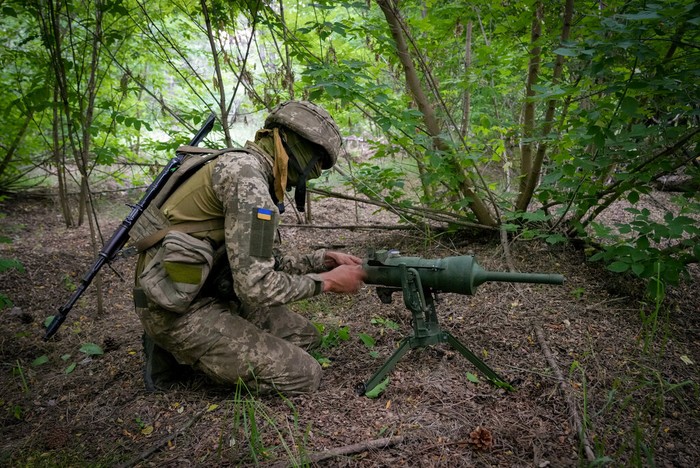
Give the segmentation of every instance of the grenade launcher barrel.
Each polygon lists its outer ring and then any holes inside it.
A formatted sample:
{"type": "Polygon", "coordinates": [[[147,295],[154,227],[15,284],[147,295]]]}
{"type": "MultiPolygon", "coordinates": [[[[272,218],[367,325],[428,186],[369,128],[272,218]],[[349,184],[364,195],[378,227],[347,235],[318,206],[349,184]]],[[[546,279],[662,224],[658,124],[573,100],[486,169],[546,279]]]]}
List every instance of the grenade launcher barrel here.
{"type": "Polygon", "coordinates": [[[473,295],[478,286],[488,281],[548,284],[561,285],[564,281],[564,276],[559,274],[519,273],[487,271],[478,265],[472,256],[456,256],[437,259],[426,259],[419,257],[402,257],[395,251],[377,251],[369,256],[363,267],[367,275],[364,283],[379,286],[402,287],[402,266],[415,269],[419,274],[422,286],[431,288],[436,291],[455,293],[466,295],[473,295]]]}

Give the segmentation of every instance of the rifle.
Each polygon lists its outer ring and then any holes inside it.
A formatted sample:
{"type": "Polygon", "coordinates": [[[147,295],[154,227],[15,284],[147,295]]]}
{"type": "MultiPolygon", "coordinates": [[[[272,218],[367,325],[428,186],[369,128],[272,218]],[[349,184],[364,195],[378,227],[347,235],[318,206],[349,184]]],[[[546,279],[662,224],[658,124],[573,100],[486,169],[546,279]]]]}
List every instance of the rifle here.
{"type": "MultiPolygon", "coordinates": [[[[64,305],[59,308],[59,313],[53,319],[47,329],[44,339],[45,342],[56,333],[77,301],[82,295],[105,263],[110,263],[129,240],[129,232],[131,228],[166,183],[170,177],[180,166],[185,158],[184,154],[176,152],[175,156],[165,167],[148,188],[139,202],[134,205],[129,205],[132,209],[125,219],[102,248],[92,266],[84,275],[79,285],[64,305]]],[[[191,141],[188,146],[198,146],[211,130],[217,116],[212,113],[191,141]]]]}
{"type": "Polygon", "coordinates": [[[363,266],[366,273],[365,283],[377,285],[377,293],[382,303],[391,303],[393,292],[402,291],[405,305],[413,314],[413,334],[402,339],[398,348],[393,354],[368,381],[357,386],[357,390],[360,395],[365,395],[381,383],[399,360],[408,350],[440,343],[447,343],[471,362],[496,386],[512,390],[512,385],[501,377],[450,333],[440,328],[434,305],[434,296],[436,292],[447,292],[468,295],[473,295],[478,286],[488,281],[535,283],[562,285],[565,277],[558,274],[515,273],[486,271],[479,266],[472,256],[457,256],[438,259],[425,259],[418,257],[400,257],[398,252],[382,250],[370,253],[363,266]]]}

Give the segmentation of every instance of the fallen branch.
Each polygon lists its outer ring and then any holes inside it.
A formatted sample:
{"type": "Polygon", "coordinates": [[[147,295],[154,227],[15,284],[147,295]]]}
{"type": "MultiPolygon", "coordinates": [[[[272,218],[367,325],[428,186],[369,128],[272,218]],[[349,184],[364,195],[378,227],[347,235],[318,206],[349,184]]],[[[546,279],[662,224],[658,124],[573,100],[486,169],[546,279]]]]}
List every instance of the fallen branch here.
{"type": "Polygon", "coordinates": [[[187,430],[205,414],[209,409],[205,409],[194,415],[183,427],[182,427],[176,431],[164,437],[153,446],[136,457],[121,465],[119,465],[119,468],[126,468],[131,467],[142,461],[146,460],[173,440],[179,435],[183,433],[187,430]]]}
{"type": "MultiPolygon", "coordinates": [[[[553,371],[556,379],[564,395],[569,411],[570,417],[582,443],[587,460],[593,462],[596,458],[586,434],[573,397],[561,371],[548,346],[543,330],[539,324],[535,324],[534,328],[539,344],[546,359],[553,371]]],[[[501,240],[507,264],[511,272],[516,271],[511,257],[506,230],[501,230],[501,240]]]]}
{"type": "Polygon", "coordinates": [[[564,395],[570,413],[570,417],[583,445],[587,460],[590,462],[594,461],[596,458],[583,426],[582,422],[577,410],[576,404],[562,373],[548,346],[542,329],[539,325],[535,325],[534,329],[539,343],[546,358],[555,375],[561,390],[564,395]]]}
{"type": "MultiPolygon", "coordinates": [[[[310,453],[307,460],[310,463],[317,463],[332,458],[364,452],[370,450],[374,450],[386,448],[404,442],[405,436],[394,436],[373,440],[365,441],[358,443],[327,450],[322,452],[310,453]]],[[[285,461],[278,461],[271,465],[271,468],[279,468],[288,466],[289,463],[285,461]]]]}
{"type": "Polygon", "coordinates": [[[332,198],[341,199],[363,203],[381,207],[401,217],[402,212],[405,216],[420,217],[434,221],[466,227],[475,228],[493,231],[499,229],[494,227],[472,222],[461,216],[454,214],[422,207],[403,207],[395,206],[385,202],[365,198],[361,198],[324,190],[318,189],[310,189],[307,191],[320,195],[332,198]]]}
{"type": "Polygon", "coordinates": [[[279,227],[295,228],[318,229],[334,229],[357,230],[416,230],[416,226],[402,225],[326,225],[304,224],[296,224],[282,223],[279,227]]]}

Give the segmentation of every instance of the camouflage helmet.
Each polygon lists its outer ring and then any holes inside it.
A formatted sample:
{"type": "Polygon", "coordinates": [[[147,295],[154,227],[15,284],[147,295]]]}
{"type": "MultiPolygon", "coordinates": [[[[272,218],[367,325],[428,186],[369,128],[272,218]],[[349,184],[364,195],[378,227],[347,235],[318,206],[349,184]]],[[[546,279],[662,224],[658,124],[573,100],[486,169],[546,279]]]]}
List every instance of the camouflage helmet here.
{"type": "Polygon", "coordinates": [[[344,154],[341,135],[338,126],[328,112],[322,108],[308,101],[287,101],[278,105],[265,120],[265,129],[280,126],[290,129],[306,139],[322,147],[326,153],[322,159],[322,169],[329,169],[335,164],[339,156],[344,154]]]}

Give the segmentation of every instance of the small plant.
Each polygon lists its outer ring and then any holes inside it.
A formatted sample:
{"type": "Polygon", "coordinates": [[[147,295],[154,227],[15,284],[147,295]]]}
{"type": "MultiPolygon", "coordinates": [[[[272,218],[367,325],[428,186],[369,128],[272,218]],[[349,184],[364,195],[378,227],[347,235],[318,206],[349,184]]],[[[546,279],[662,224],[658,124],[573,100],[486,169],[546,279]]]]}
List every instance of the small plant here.
{"type": "Polygon", "coordinates": [[[341,342],[350,340],[350,332],[349,327],[345,326],[341,327],[326,327],[326,325],[319,323],[313,323],[321,335],[321,342],[319,348],[311,353],[314,358],[324,367],[327,367],[331,365],[331,361],[320,352],[320,350],[325,350],[336,346],[341,342]]]}
{"type": "Polygon", "coordinates": [[[585,292],[585,289],[581,287],[578,287],[571,291],[571,293],[577,300],[581,300],[582,299],[585,292]]]}
{"type": "Polygon", "coordinates": [[[70,292],[74,292],[77,288],[76,284],[70,276],[66,274],[67,275],[64,275],[62,280],[64,288],[68,291],[70,292]]]}
{"type": "MultiPolygon", "coordinates": [[[[0,258],[0,273],[13,269],[21,273],[25,273],[25,269],[22,263],[16,259],[0,258]]],[[[12,307],[13,303],[9,297],[4,294],[5,293],[0,292],[0,310],[8,307],[12,307]]],[[[0,243],[11,243],[11,239],[4,236],[0,236],[0,243]]]]}
{"type": "MultiPolygon", "coordinates": [[[[264,461],[284,456],[287,465],[296,466],[304,466],[306,462],[306,446],[308,434],[308,430],[302,430],[299,426],[299,415],[292,402],[281,396],[292,414],[281,418],[285,421],[280,425],[279,410],[274,411],[267,407],[264,402],[255,396],[244,382],[238,381],[232,399],[227,401],[227,412],[232,412],[230,419],[230,426],[228,430],[222,430],[219,441],[218,452],[221,457],[224,450],[233,450],[232,455],[237,455],[242,450],[246,450],[251,461],[256,465],[264,461]],[[281,450],[282,454],[275,453],[281,450]]],[[[245,461],[237,459],[236,463],[245,461]]]]}
{"type": "Polygon", "coordinates": [[[384,318],[380,317],[373,317],[370,322],[372,324],[380,327],[382,335],[385,329],[396,330],[400,328],[399,324],[389,319],[384,318]]]}
{"type": "Polygon", "coordinates": [[[643,350],[647,354],[656,336],[658,329],[658,320],[662,302],[665,296],[664,291],[663,284],[660,273],[660,266],[657,262],[657,273],[650,283],[654,290],[651,296],[654,301],[653,308],[651,312],[647,314],[643,305],[640,309],[640,317],[642,321],[643,328],[642,333],[644,343],[643,350]]]}
{"type": "Polygon", "coordinates": [[[12,374],[20,378],[21,388],[24,393],[29,393],[29,389],[25,373],[21,364],[17,359],[16,364],[12,370],[12,374]]]}

